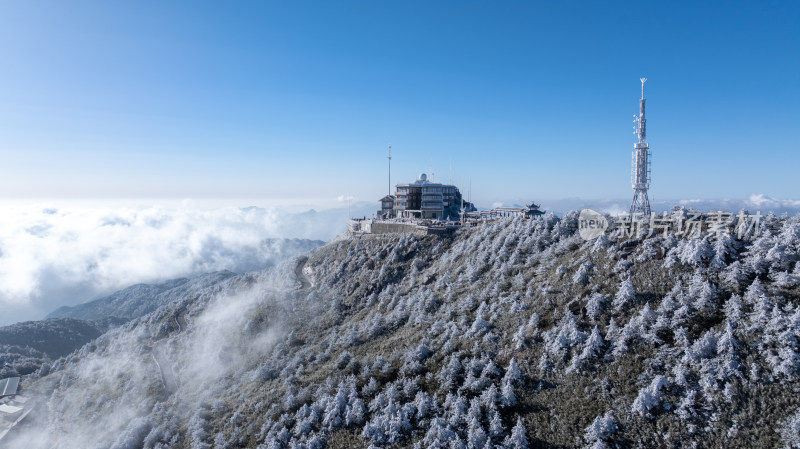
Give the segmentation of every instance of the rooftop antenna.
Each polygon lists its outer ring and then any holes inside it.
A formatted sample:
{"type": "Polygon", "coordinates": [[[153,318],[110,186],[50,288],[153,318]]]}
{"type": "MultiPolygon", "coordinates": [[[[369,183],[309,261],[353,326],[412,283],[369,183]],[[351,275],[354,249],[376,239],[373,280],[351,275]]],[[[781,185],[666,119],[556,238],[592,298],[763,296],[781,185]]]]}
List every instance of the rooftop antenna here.
{"type": "Polygon", "coordinates": [[[450,164],[449,169],[450,169],[449,184],[452,185],[452,160],[450,160],[450,164]]]}
{"type": "Polygon", "coordinates": [[[634,194],[630,210],[632,217],[636,212],[641,213],[645,216],[649,216],[651,212],[648,196],[648,192],[650,181],[650,159],[651,153],[649,147],[649,143],[645,143],[646,135],[646,128],[644,86],[646,78],[640,78],[641,84],[641,98],[639,104],[640,107],[639,116],[634,116],[634,132],[638,137],[638,141],[634,145],[631,180],[634,194]]]}
{"type": "Polygon", "coordinates": [[[391,174],[391,158],[392,160],[391,153],[391,144],[389,144],[388,147],[388,155],[389,175],[389,193],[390,197],[392,195],[391,174]]]}

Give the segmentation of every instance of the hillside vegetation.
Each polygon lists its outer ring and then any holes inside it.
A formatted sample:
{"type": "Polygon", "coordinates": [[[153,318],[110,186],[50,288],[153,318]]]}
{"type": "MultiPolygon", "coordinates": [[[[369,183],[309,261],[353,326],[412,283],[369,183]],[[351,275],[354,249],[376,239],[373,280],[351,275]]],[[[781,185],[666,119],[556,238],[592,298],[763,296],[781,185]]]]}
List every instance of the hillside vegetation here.
{"type": "Polygon", "coordinates": [[[69,318],[58,318],[46,320],[22,322],[7,326],[0,327],[0,379],[7,377],[30,374],[40,369],[40,367],[54,360],[71,353],[99,336],[108,329],[120,322],[112,318],[95,321],[88,321],[69,318]]]}
{"type": "Polygon", "coordinates": [[[775,447],[800,444],[800,361],[799,218],[766,217],[760,236],[743,242],[731,236],[658,236],[616,243],[604,237],[585,243],[576,233],[576,214],[560,218],[549,215],[537,220],[499,221],[446,238],[394,235],[351,237],[336,240],[304,257],[261,272],[229,277],[111,331],[54,365],[53,373],[36,379],[32,388],[48,393],[48,415],[39,417],[47,430],[13,435],[27,447],[106,448],[307,448],[410,447],[428,448],[619,447],[775,447]]]}

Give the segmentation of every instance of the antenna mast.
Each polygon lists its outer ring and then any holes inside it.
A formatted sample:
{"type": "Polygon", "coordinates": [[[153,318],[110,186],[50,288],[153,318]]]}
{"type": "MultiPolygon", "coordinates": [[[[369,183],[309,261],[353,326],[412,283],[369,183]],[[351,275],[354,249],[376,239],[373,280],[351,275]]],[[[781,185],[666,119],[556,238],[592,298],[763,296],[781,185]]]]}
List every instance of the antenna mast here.
{"type": "Polygon", "coordinates": [[[388,163],[389,173],[388,171],[389,177],[389,193],[390,197],[392,195],[391,176],[391,158],[392,160],[391,153],[391,144],[389,144],[388,147],[388,163]]]}
{"type": "Polygon", "coordinates": [[[641,213],[645,216],[649,216],[651,212],[648,196],[648,192],[650,181],[650,154],[649,143],[645,143],[646,135],[646,128],[644,86],[646,78],[640,78],[641,84],[641,98],[639,104],[640,107],[639,116],[634,116],[634,132],[638,137],[638,142],[634,144],[634,148],[632,166],[632,187],[635,191],[629,214],[641,213]]]}

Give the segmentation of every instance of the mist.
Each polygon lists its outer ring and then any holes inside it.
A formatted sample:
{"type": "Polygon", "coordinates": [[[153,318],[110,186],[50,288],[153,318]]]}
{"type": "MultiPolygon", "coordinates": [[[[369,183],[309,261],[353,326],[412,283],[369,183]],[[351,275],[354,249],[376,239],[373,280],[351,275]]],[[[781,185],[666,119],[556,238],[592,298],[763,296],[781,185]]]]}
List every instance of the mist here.
{"type": "Polygon", "coordinates": [[[219,270],[228,270],[240,273],[264,268],[280,256],[269,239],[295,238],[327,241],[345,230],[348,207],[319,211],[291,212],[281,208],[221,208],[206,210],[189,206],[175,207],[59,207],[50,203],[9,206],[0,217],[0,306],[4,312],[0,315],[0,325],[26,320],[40,319],[58,307],[85,302],[137,283],[150,283],[219,270]]]}
{"type": "Polygon", "coordinates": [[[54,368],[62,371],[49,377],[53,390],[45,406],[39,408],[36,423],[19,432],[9,442],[11,448],[23,443],[29,449],[58,447],[66,449],[109,448],[118,449],[140,447],[146,439],[150,447],[169,447],[188,421],[190,438],[208,439],[202,417],[203,411],[216,410],[231,406],[236,390],[245,389],[253,379],[252,371],[271,350],[284,331],[280,312],[264,316],[262,307],[278,310],[291,303],[288,295],[295,284],[290,277],[290,264],[262,273],[231,279],[223,293],[204,292],[198,300],[187,298],[174,309],[163,308],[141,319],[111,331],[72,355],[57,362],[54,368]],[[267,319],[259,323],[253,321],[258,317],[267,319]]]}

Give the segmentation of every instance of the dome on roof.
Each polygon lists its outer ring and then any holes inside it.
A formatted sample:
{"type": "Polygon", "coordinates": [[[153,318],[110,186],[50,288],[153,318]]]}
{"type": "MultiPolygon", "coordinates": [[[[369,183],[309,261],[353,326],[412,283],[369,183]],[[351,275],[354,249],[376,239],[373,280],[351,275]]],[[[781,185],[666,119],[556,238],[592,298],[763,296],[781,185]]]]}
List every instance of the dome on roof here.
{"type": "Polygon", "coordinates": [[[418,181],[423,182],[427,180],[427,175],[425,173],[421,173],[418,177],[418,181]]]}

